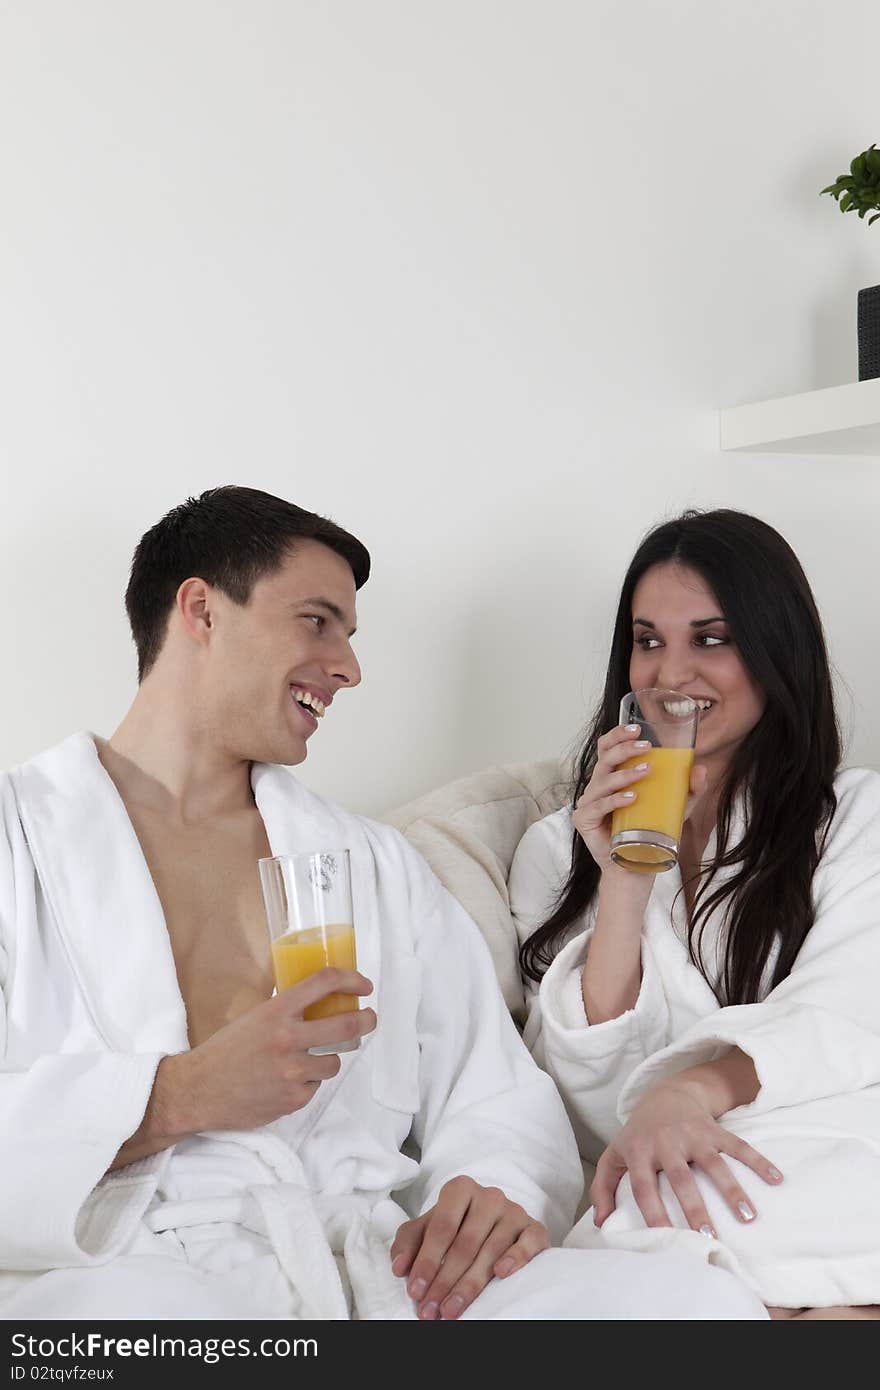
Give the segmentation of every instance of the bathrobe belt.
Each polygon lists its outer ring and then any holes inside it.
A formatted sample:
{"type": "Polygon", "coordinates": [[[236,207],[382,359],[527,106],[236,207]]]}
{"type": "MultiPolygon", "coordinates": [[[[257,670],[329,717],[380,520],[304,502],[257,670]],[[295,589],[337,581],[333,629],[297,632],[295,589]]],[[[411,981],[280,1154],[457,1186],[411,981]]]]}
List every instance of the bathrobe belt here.
{"type": "Polygon", "coordinates": [[[353,1196],[316,1196],[305,1186],[289,1182],[252,1185],[239,1194],[181,1201],[166,1201],[145,1213],[144,1222],[155,1233],[229,1222],[252,1231],[268,1240],[286,1278],[303,1303],[303,1319],[344,1320],[349,1318],[348,1302],[335,1256],[342,1255],[359,1319],[412,1319],[413,1307],[405,1291],[405,1281],[391,1272],[389,1245],[393,1227],[406,1216],[390,1200],[353,1196]],[[380,1204],[386,1209],[384,1221],[374,1220],[375,1207],[380,1204]]]}

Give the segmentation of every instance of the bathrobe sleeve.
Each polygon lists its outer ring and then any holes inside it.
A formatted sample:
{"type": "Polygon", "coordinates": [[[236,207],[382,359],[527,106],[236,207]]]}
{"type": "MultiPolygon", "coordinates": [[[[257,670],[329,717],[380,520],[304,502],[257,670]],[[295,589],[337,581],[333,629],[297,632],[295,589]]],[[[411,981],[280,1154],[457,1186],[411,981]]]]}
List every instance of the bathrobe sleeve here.
{"type": "Polygon", "coordinates": [[[755,1101],[734,1113],[758,1114],[819,1099],[856,1092],[880,1082],[880,775],[854,768],[837,779],[838,806],[824,852],[814,878],[815,919],[789,975],[760,1002],[723,1008],[702,1019],[635,1071],[619,1100],[619,1119],[625,1120],[641,1097],[660,1080],[687,1067],[714,1060],[734,1045],[752,1057],[761,1086],[755,1101]]]}
{"type": "MultiPolygon", "coordinates": [[[[668,1009],[658,972],[648,947],[643,943],[641,988],[635,1006],[617,1018],[590,1026],[583,1003],[581,980],[592,934],[592,914],[588,909],[582,928],[562,947],[537,988],[533,982],[527,998],[529,1012],[524,1037],[536,1060],[556,1081],[570,1117],[581,1154],[594,1163],[618,1127],[617,1106],[622,1087],[637,1068],[666,1043],[669,1024],[668,1009]]],[[[511,906],[521,944],[548,917],[568,873],[571,843],[570,816],[562,810],[531,826],[518,846],[511,869],[509,887],[511,906]]]]}
{"type": "Polygon", "coordinates": [[[0,778],[3,818],[0,834],[0,1175],[0,1269],[33,1270],[98,1263],[111,1258],[125,1243],[154,1190],[161,1156],[147,1159],[103,1177],[122,1143],[138,1128],[146,1106],[159,1056],[53,1050],[54,1015],[66,1005],[48,978],[26,985],[34,961],[26,959],[22,933],[35,941],[34,871],[7,786],[0,778]],[[45,1055],[39,1055],[39,1040],[33,1036],[45,1030],[50,1035],[45,1055]]]}
{"type": "Polygon", "coordinates": [[[411,1136],[420,1150],[420,1174],[402,1199],[415,1216],[435,1205],[442,1186],[457,1175],[467,1175],[482,1185],[498,1187],[546,1226],[557,1244],[570,1228],[584,1181],[570,1124],[553,1082],[534,1062],[521,1039],[504,1002],[486,944],[474,923],[416,855],[410,859],[417,967],[421,980],[417,1021],[420,1055],[420,1098],[411,1136]]]}

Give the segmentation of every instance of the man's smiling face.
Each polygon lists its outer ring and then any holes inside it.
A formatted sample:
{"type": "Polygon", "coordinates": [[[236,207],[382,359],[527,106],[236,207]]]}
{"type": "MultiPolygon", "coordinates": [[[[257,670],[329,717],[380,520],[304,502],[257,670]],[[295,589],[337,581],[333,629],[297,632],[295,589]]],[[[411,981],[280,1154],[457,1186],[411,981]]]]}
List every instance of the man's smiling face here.
{"type": "Polygon", "coordinates": [[[255,582],[249,601],[242,606],[214,588],[210,602],[212,637],[209,656],[206,728],[214,741],[234,755],[250,761],[296,765],[306,760],[308,739],[316,732],[338,690],[359,684],[362,675],[350,642],[355,630],[355,579],[347,560],[315,540],[301,540],[276,572],[255,582]]]}

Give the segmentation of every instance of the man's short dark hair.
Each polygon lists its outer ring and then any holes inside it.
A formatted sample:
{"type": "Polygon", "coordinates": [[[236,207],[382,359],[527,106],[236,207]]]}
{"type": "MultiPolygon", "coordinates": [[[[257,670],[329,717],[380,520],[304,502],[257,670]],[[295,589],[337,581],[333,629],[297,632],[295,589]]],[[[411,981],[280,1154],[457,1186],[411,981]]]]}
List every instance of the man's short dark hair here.
{"type": "Polygon", "coordinates": [[[370,575],[370,556],[363,544],[332,521],[260,490],[230,485],[212,489],[172,509],[142,537],[134,553],[125,604],[138,656],[138,678],[141,682],[156,661],[164,641],[177,590],[187,578],[199,577],[240,605],[248,603],[256,581],[278,570],[303,538],[322,543],[348,561],[358,590],[370,575]]]}

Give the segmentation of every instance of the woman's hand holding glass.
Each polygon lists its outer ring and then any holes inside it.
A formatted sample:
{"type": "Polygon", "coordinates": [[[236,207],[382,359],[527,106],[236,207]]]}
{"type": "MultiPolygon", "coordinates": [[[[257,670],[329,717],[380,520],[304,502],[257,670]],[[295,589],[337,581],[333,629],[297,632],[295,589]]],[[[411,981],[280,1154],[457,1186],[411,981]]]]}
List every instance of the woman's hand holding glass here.
{"type": "MultiPolygon", "coordinates": [[[[648,762],[625,768],[621,765],[640,753],[647,752],[651,746],[649,741],[640,739],[639,725],[615,726],[597,740],[597,761],[589,783],[578,800],[572,816],[572,823],[603,874],[609,869],[617,870],[610,857],[611,818],[614,811],[631,804],[638,796],[637,785],[651,774],[648,762]]],[[[690,779],[690,791],[685,816],[686,820],[706,788],[707,772],[704,766],[694,765],[690,779]]]]}

